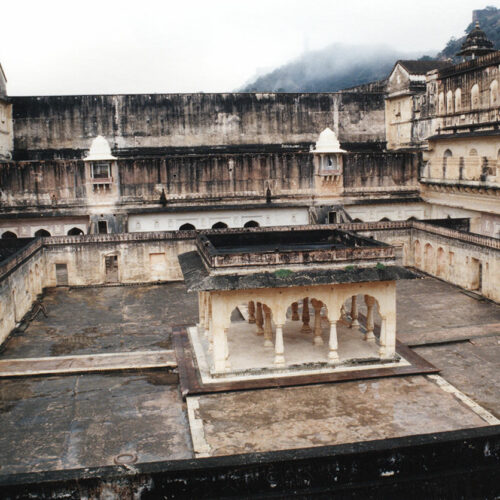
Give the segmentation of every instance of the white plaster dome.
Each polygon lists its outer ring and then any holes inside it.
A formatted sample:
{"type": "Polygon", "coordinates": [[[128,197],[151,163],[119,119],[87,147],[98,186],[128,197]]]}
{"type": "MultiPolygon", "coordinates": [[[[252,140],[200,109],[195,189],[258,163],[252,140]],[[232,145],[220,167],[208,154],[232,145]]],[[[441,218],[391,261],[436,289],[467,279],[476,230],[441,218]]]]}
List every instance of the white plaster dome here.
{"type": "Polygon", "coordinates": [[[117,158],[111,155],[111,149],[107,140],[103,136],[99,135],[92,142],[89,153],[85,160],[90,161],[110,160],[114,160],[117,158]]]}
{"type": "Polygon", "coordinates": [[[312,152],[319,153],[345,153],[346,151],[340,148],[340,144],[334,131],[327,127],[326,129],[321,132],[314,148],[312,152]]]}

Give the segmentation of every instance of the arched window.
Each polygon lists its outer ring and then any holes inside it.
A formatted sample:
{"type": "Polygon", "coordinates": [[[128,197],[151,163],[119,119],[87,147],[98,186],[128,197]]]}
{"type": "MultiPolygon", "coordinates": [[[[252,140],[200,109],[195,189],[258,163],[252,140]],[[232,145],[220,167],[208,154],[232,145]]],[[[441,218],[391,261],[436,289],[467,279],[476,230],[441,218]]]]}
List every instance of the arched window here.
{"type": "Polygon", "coordinates": [[[380,222],[385,221],[390,221],[390,219],[386,217],[385,217],[381,219],[380,218],[380,222]]]}
{"type": "Polygon", "coordinates": [[[477,83],[472,86],[471,91],[471,109],[476,109],[480,107],[479,85],[477,83]]]}
{"type": "Polygon", "coordinates": [[[196,229],[195,226],[189,223],[185,223],[179,227],[179,230],[185,231],[190,230],[194,230],[196,229]]]}
{"type": "Polygon", "coordinates": [[[445,112],[445,105],[444,94],[445,93],[441,92],[438,97],[438,113],[440,114],[444,114],[445,112]]]}
{"type": "Polygon", "coordinates": [[[247,221],[244,225],[245,228],[260,227],[259,223],[253,220],[249,220],[251,221],[247,221]]]}
{"type": "Polygon", "coordinates": [[[212,229],[223,229],[228,228],[227,224],[219,221],[219,222],[216,223],[212,225],[212,229]]]}
{"type": "Polygon", "coordinates": [[[462,107],[462,101],[461,90],[459,87],[455,92],[455,112],[457,112],[461,111],[462,107]]]}
{"type": "Polygon", "coordinates": [[[454,109],[453,108],[453,93],[450,89],[447,93],[446,104],[446,109],[447,113],[453,113],[454,109]]]}
{"type": "Polygon", "coordinates": [[[44,229],[40,229],[36,231],[34,235],[36,237],[49,237],[52,235],[46,230],[44,229]]]}
{"type": "Polygon", "coordinates": [[[79,235],[83,235],[84,233],[80,228],[74,227],[68,231],[67,234],[68,235],[72,235],[76,236],[79,235]]]}
{"type": "Polygon", "coordinates": [[[4,239],[16,239],[17,237],[17,235],[13,232],[9,231],[5,231],[2,235],[1,238],[4,239]]]}
{"type": "Polygon", "coordinates": [[[443,155],[443,159],[442,174],[443,179],[446,178],[446,170],[448,158],[452,157],[452,153],[450,149],[446,149],[443,155]]]}
{"type": "Polygon", "coordinates": [[[495,78],[490,85],[490,106],[497,106],[498,104],[498,82],[495,78]]]}

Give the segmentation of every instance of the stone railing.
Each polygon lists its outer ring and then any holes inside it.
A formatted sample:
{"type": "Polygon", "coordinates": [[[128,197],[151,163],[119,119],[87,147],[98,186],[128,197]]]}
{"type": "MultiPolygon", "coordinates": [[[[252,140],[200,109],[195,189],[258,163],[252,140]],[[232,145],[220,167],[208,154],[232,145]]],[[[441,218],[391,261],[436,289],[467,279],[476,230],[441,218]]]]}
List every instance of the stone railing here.
{"type": "Polygon", "coordinates": [[[409,221],[412,227],[416,229],[446,237],[456,239],[461,241],[495,249],[500,249],[500,239],[482,235],[442,227],[429,224],[419,221],[409,221]]]}
{"type": "Polygon", "coordinates": [[[37,238],[3,261],[0,265],[0,281],[2,280],[16,268],[43,247],[43,238],[37,238]]]}

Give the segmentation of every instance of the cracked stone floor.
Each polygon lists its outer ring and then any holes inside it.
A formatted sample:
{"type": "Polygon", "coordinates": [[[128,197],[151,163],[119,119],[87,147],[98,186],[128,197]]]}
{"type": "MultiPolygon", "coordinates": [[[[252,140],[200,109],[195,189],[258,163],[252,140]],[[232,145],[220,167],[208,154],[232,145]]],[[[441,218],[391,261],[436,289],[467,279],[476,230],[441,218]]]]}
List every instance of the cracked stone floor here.
{"type": "MultiPolygon", "coordinates": [[[[185,401],[181,398],[176,370],[135,370],[125,372],[0,378],[0,475],[45,470],[110,465],[121,452],[135,454],[139,462],[195,457],[194,442],[202,438],[214,454],[243,453],[249,451],[314,446],[484,425],[489,424],[454,394],[442,390],[431,377],[417,376],[355,381],[301,387],[212,394],[197,397],[199,406],[194,417],[202,420],[202,436],[192,434],[185,401]]],[[[38,316],[35,321],[12,333],[1,348],[0,360],[54,356],[164,350],[171,349],[172,326],[197,322],[197,295],[187,293],[182,283],[158,285],[49,290],[42,298],[50,317],[38,316]]],[[[500,419],[500,307],[488,301],[480,301],[462,293],[460,289],[432,278],[398,282],[398,336],[401,341],[418,346],[415,351],[442,370],[441,377],[500,419]],[[450,340],[456,342],[438,345],[434,342],[450,340]]]]}

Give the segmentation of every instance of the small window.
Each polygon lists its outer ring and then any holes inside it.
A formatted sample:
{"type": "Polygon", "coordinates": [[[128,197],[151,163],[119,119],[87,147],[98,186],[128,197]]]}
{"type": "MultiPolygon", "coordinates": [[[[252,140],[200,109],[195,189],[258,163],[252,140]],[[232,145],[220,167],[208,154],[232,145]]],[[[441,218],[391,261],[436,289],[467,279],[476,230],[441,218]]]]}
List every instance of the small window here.
{"type": "Polygon", "coordinates": [[[44,229],[40,229],[36,231],[34,235],[36,236],[34,237],[49,237],[51,236],[50,232],[44,229]]]}
{"type": "Polygon", "coordinates": [[[108,232],[107,221],[101,220],[99,221],[98,222],[98,233],[101,234],[107,234],[108,232]]]}
{"type": "Polygon", "coordinates": [[[3,233],[2,234],[1,238],[4,239],[16,239],[17,237],[17,236],[14,232],[8,231],[7,231],[3,233]]]}
{"type": "Polygon", "coordinates": [[[246,228],[259,227],[259,223],[253,220],[251,220],[247,222],[244,224],[245,229],[246,228]]]}
{"type": "Polygon", "coordinates": [[[92,166],[92,178],[97,179],[111,178],[110,169],[110,163],[100,162],[98,163],[93,163],[92,166]]]}

